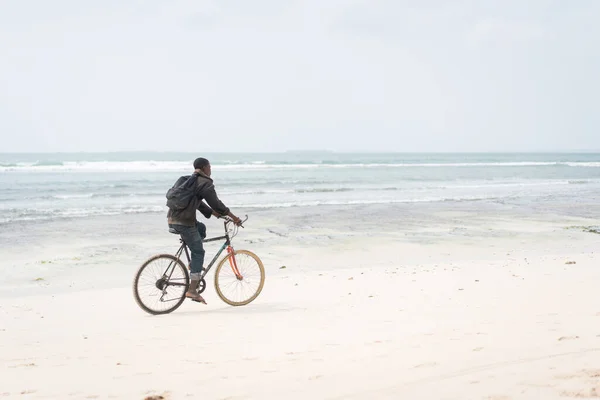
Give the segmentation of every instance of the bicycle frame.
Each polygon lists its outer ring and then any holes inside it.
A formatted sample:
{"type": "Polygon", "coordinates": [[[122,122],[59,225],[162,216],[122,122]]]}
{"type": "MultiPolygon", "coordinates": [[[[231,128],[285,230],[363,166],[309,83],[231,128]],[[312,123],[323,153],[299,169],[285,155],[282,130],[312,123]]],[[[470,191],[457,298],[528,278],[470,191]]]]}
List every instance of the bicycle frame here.
{"type": "MultiPolygon", "coordinates": [[[[203,239],[203,243],[207,243],[221,240],[225,241],[206,268],[204,268],[200,276],[200,280],[203,280],[222,253],[226,248],[230,257],[229,259],[231,267],[237,279],[241,280],[242,277],[237,267],[237,263],[235,259],[233,247],[231,245],[231,239],[226,225],[230,222],[229,220],[224,223],[225,235],[207,239],[203,239]]],[[[175,255],[178,261],[184,252],[188,263],[188,269],[191,262],[191,258],[186,244],[181,237],[180,242],[181,244],[178,250],[175,255]]],[[[167,280],[169,281],[174,270],[174,265],[170,272],[167,280]]]]}
{"type": "MultiPolygon", "coordinates": [[[[194,240],[198,244],[215,242],[211,257],[207,257],[202,269],[194,267],[194,274],[190,274],[191,264],[195,257],[193,251],[188,247],[191,243],[187,241],[187,229],[173,225],[169,225],[169,232],[179,235],[180,244],[175,252],[163,252],[155,254],[146,260],[136,272],[133,285],[134,299],[143,310],[153,315],[170,313],[182,305],[186,299],[204,302],[200,296],[207,288],[207,275],[216,264],[216,271],[213,275],[216,295],[226,303],[232,306],[242,306],[253,302],[263,289],[265,277],[265,270],[262,262],[257,255],[246,249],[238,249],[234,251],[232,243],[248,217],[242,220],[235,217],[218,216],[219,219],[224,219],[224,233],[216,237],[200,237],[190,229],[190,240],[194,240]],[[228,252],[222,257],[224,250],[228,252]],[[184,264],[187,258],[188,264],[184,264]],[[230,276],[233,270],[234,276],[230,276]]],[[[199,231],[204,235],[203,229],[199,231]]]]}

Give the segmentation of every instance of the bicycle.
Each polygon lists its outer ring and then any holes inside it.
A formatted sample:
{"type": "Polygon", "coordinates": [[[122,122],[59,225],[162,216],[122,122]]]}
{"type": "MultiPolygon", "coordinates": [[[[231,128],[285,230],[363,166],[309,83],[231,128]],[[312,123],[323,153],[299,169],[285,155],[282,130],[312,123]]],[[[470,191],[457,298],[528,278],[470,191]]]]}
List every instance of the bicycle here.
{"type": "MultiPolygon", "coordinates": [[[[257,255],[247,250],[234,250],[231,241],[238,233],[239,228],[229,217],[219,217],[225,220],[224,225],[225,235],[207,239],[203,239],[203,243],[225,240],[222,245],[207,267],[203,269],[197,291],[200,295],[206,288],[206,276],[223,251],[227,249],[227,255],[218,263],[214,278],[214,283],[216,291],[221,300],[232,306],[241,306],[249,304],[256,299],[263,289],[265,278],[265,273],[263,263],[257,255]],[[249,290],[250,296],[235,300],[229,290],[233,288],[234,294],[246,293],[242,285],[249,285],[256,288],[249,290]],[[231,282],[227,283],[227,277],[233,278],[231,282]]],[[[167,254],[158,254],[145,261],[136,273],[133,284],[134,299],[144,311],[154,315],[165,314],[175,311],[186,299],[185,294],[189,288],[190,281],[188,272],[191,261],[189,250],[184,240],[180,237],[180,246],[175,255],[167,254]],[[147,293],[139,285],[146,284],[148,294],[153,300],[144,301],[142,295],[147,293]],[[184,252],[188,262],[187,268],[180,258],[184,252]],[[155,276],[148,277],[144,275],[146,271],[155,272],[155,276]],[[166,308],[158,308],[162,304],[166,308]]],[[[180,234],[170,227],[169,233],[180,234]]],[[[248,219],[247,215],[240,225],[243,229],[243,223],[248,219]]]]}

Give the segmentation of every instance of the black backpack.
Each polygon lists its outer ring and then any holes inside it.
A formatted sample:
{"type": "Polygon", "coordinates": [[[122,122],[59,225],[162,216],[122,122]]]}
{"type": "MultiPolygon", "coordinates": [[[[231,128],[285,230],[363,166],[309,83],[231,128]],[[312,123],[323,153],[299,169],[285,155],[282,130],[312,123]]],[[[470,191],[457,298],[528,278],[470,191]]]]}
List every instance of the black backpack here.
{"type": "Polygon", "coordinates": [[[195,173],[190,176],[181,176],[172,187],[167,191],[166,196],[167,200],[166,204],[171,210],[179,211],[187,208],[196,191],[198,173],[195,173]]]}

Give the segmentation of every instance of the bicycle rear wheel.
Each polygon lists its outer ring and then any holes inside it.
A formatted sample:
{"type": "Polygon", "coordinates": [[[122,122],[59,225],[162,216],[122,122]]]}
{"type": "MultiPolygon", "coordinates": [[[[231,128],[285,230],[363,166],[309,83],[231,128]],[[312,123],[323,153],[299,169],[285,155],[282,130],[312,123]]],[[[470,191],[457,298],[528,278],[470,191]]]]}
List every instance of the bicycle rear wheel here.
{"type": "Polygon", "coordinates": [[[231,254],[221,260],[217,267],[215,274],[215,288],[218,295],[225,303],[234,306],[241,306],[246,305],[255,300],[262,290],[264,285],[265,277],[264,267],[261,260],[252,252],[245,250],[236,250],[233,254],[233,259],[231,254]],[[235,266],[239,272],[240,276],[236,276],[235,266]]]}
{"type": "Polygon", "coordinates": [[[189,286],[189,275],[186,267],[181,261],[172,255],[166,254],[161,254],[148,259],[139,269],[134,280],[133,287],[134,297],[138,305],[145,311],[154,315],[170,313],[179,307],[185,299],[185,294],[189,286]]]}

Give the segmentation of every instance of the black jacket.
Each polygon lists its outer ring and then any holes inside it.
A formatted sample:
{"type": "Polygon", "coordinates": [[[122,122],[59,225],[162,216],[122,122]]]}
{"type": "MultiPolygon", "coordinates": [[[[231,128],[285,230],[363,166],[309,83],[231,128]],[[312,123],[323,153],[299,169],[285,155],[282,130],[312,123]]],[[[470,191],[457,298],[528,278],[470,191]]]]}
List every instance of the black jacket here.
{"type": "MultiPolygon", "coordinates": [[[[206,218],[210,218],[213,210],[222,215],[227,214],[230,210],[218,199],[212,179],[203,173],[199,172],[196,188],[196,196],[193,197],[186,209],[179,211],[174,211],[169,209],[167,216],[169,224],[176,224],[188,226],[195,226],[196,222],[196,210],[200,211],[206,218]],[[208,204],[207,206],[203,201],[204,199],[208,204]]],[[[187,179],[187,177],[181,177],[173,186],[177,186],[187,179]]]]}

